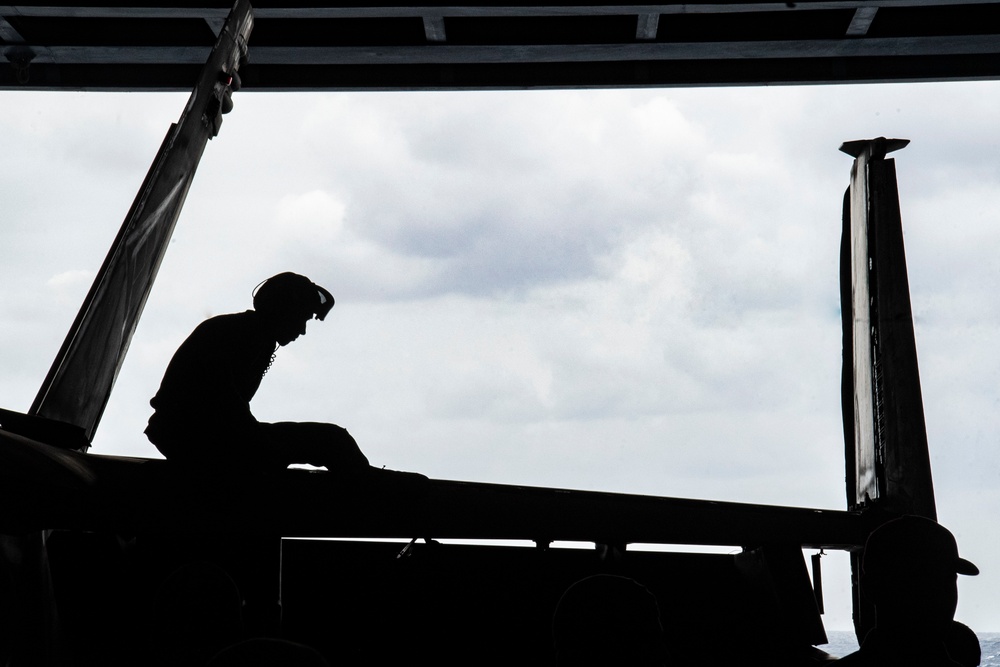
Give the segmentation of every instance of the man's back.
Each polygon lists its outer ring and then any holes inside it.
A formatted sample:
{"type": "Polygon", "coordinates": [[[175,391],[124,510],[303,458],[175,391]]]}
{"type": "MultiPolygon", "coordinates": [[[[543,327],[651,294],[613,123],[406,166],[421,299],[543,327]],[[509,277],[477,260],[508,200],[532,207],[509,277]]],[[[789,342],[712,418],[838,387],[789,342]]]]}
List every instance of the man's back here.
{"type": "Polygon", "coordinates": [[[167,368],[158,392],[151,402],[154,409],[171,417],[219,419],[223,421],[246,418],[249,414],[249,403],[256,392],[275,350],[275,342],[268,338],[255,312],[246,312],[217,316],[200,324],[178,349],[167,368]]]}

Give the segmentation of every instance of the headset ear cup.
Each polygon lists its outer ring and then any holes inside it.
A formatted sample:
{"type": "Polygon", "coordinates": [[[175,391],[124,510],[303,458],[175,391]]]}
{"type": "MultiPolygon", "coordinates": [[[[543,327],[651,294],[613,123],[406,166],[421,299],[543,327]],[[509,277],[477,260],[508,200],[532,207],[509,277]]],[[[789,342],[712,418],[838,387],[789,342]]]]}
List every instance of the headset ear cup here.
{"type": "Polygon", "coordinates": [[[319,294],[320,303],[316,311],[316,318],[322,321],[333,307],[335,303],[335,299],[329,291],[322,287],[313,283],[319,294]]]}

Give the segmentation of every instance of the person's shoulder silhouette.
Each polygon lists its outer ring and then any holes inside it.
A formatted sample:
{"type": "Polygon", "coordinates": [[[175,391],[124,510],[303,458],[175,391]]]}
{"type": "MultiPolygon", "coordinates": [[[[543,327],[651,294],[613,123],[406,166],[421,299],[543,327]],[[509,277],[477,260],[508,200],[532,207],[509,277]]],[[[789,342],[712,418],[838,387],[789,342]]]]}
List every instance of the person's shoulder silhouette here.
{"type": "Polygon", "coordinates": [[[982,648],[976,634],[969,626],[957,621],[953,621],[946,632],[944,641],[947,652],[952,659],[964,667],[977,667],[981,664],[982,656],[982,648]]]}
{"type": "Polygon", "coordinates": [[[841,661],[846,665],[959,665],[949,654],[945,641],[951,631],[958,600],[957,575],[978,575],[978,567],[960,556],[956,541],[951,532],[933,520],[916,516],[904,516],[888,522],[873,531],[866,543],[862,561],[861,591],[876,607],[876,626],[865,638],[860,649],[841,661]]]}

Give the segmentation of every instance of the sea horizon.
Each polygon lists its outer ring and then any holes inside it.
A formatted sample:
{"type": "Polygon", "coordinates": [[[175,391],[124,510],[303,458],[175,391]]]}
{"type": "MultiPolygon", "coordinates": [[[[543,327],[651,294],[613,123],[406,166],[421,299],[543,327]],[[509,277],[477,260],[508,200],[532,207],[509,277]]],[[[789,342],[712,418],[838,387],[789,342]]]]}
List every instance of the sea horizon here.
{"type": "MultiPolygon", "coordinates": [[[[828,630],[827,635],[829,643],[817,646],[822,650],[837,657],[842,657],[857,650],[858,644],[853,630],[828,630]]],[[[976,634],[979,639],[982,655],[980,667],[1000,667],[1000,632],[983,632],[977,631],[976,634]]]]}

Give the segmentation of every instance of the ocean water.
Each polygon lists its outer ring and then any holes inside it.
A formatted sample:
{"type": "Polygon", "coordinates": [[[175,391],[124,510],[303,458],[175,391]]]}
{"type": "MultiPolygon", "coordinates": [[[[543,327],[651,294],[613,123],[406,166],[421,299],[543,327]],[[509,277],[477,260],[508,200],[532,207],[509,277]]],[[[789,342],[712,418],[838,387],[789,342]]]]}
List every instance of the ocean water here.
{"type": "Polygon", "coordinates": [[[828,644],[817,647],[830,654],[838,657],[842,657],[857,650],[858,648],[858,643],[853,632],[843,631],[827,631],[828,644]]]}
{"type": "Polygon", "coordinates": [[[1000,666],[1000,633],[976,633],[980,640],[980,645],[982,649],[982,656],[981,667],[996,667],[1000,666]]]}
{"type": "MultiPolygon", "coordinates": [[[[842,657],[856,650],[858,645],[853,632],[833,631],[827,631],[829,643],[818,647],[832,655],[842,657]]],[[[982,652],[980,667],[1000,667],[1000,633],[989,633],[977,632],[982,652]]]]}

